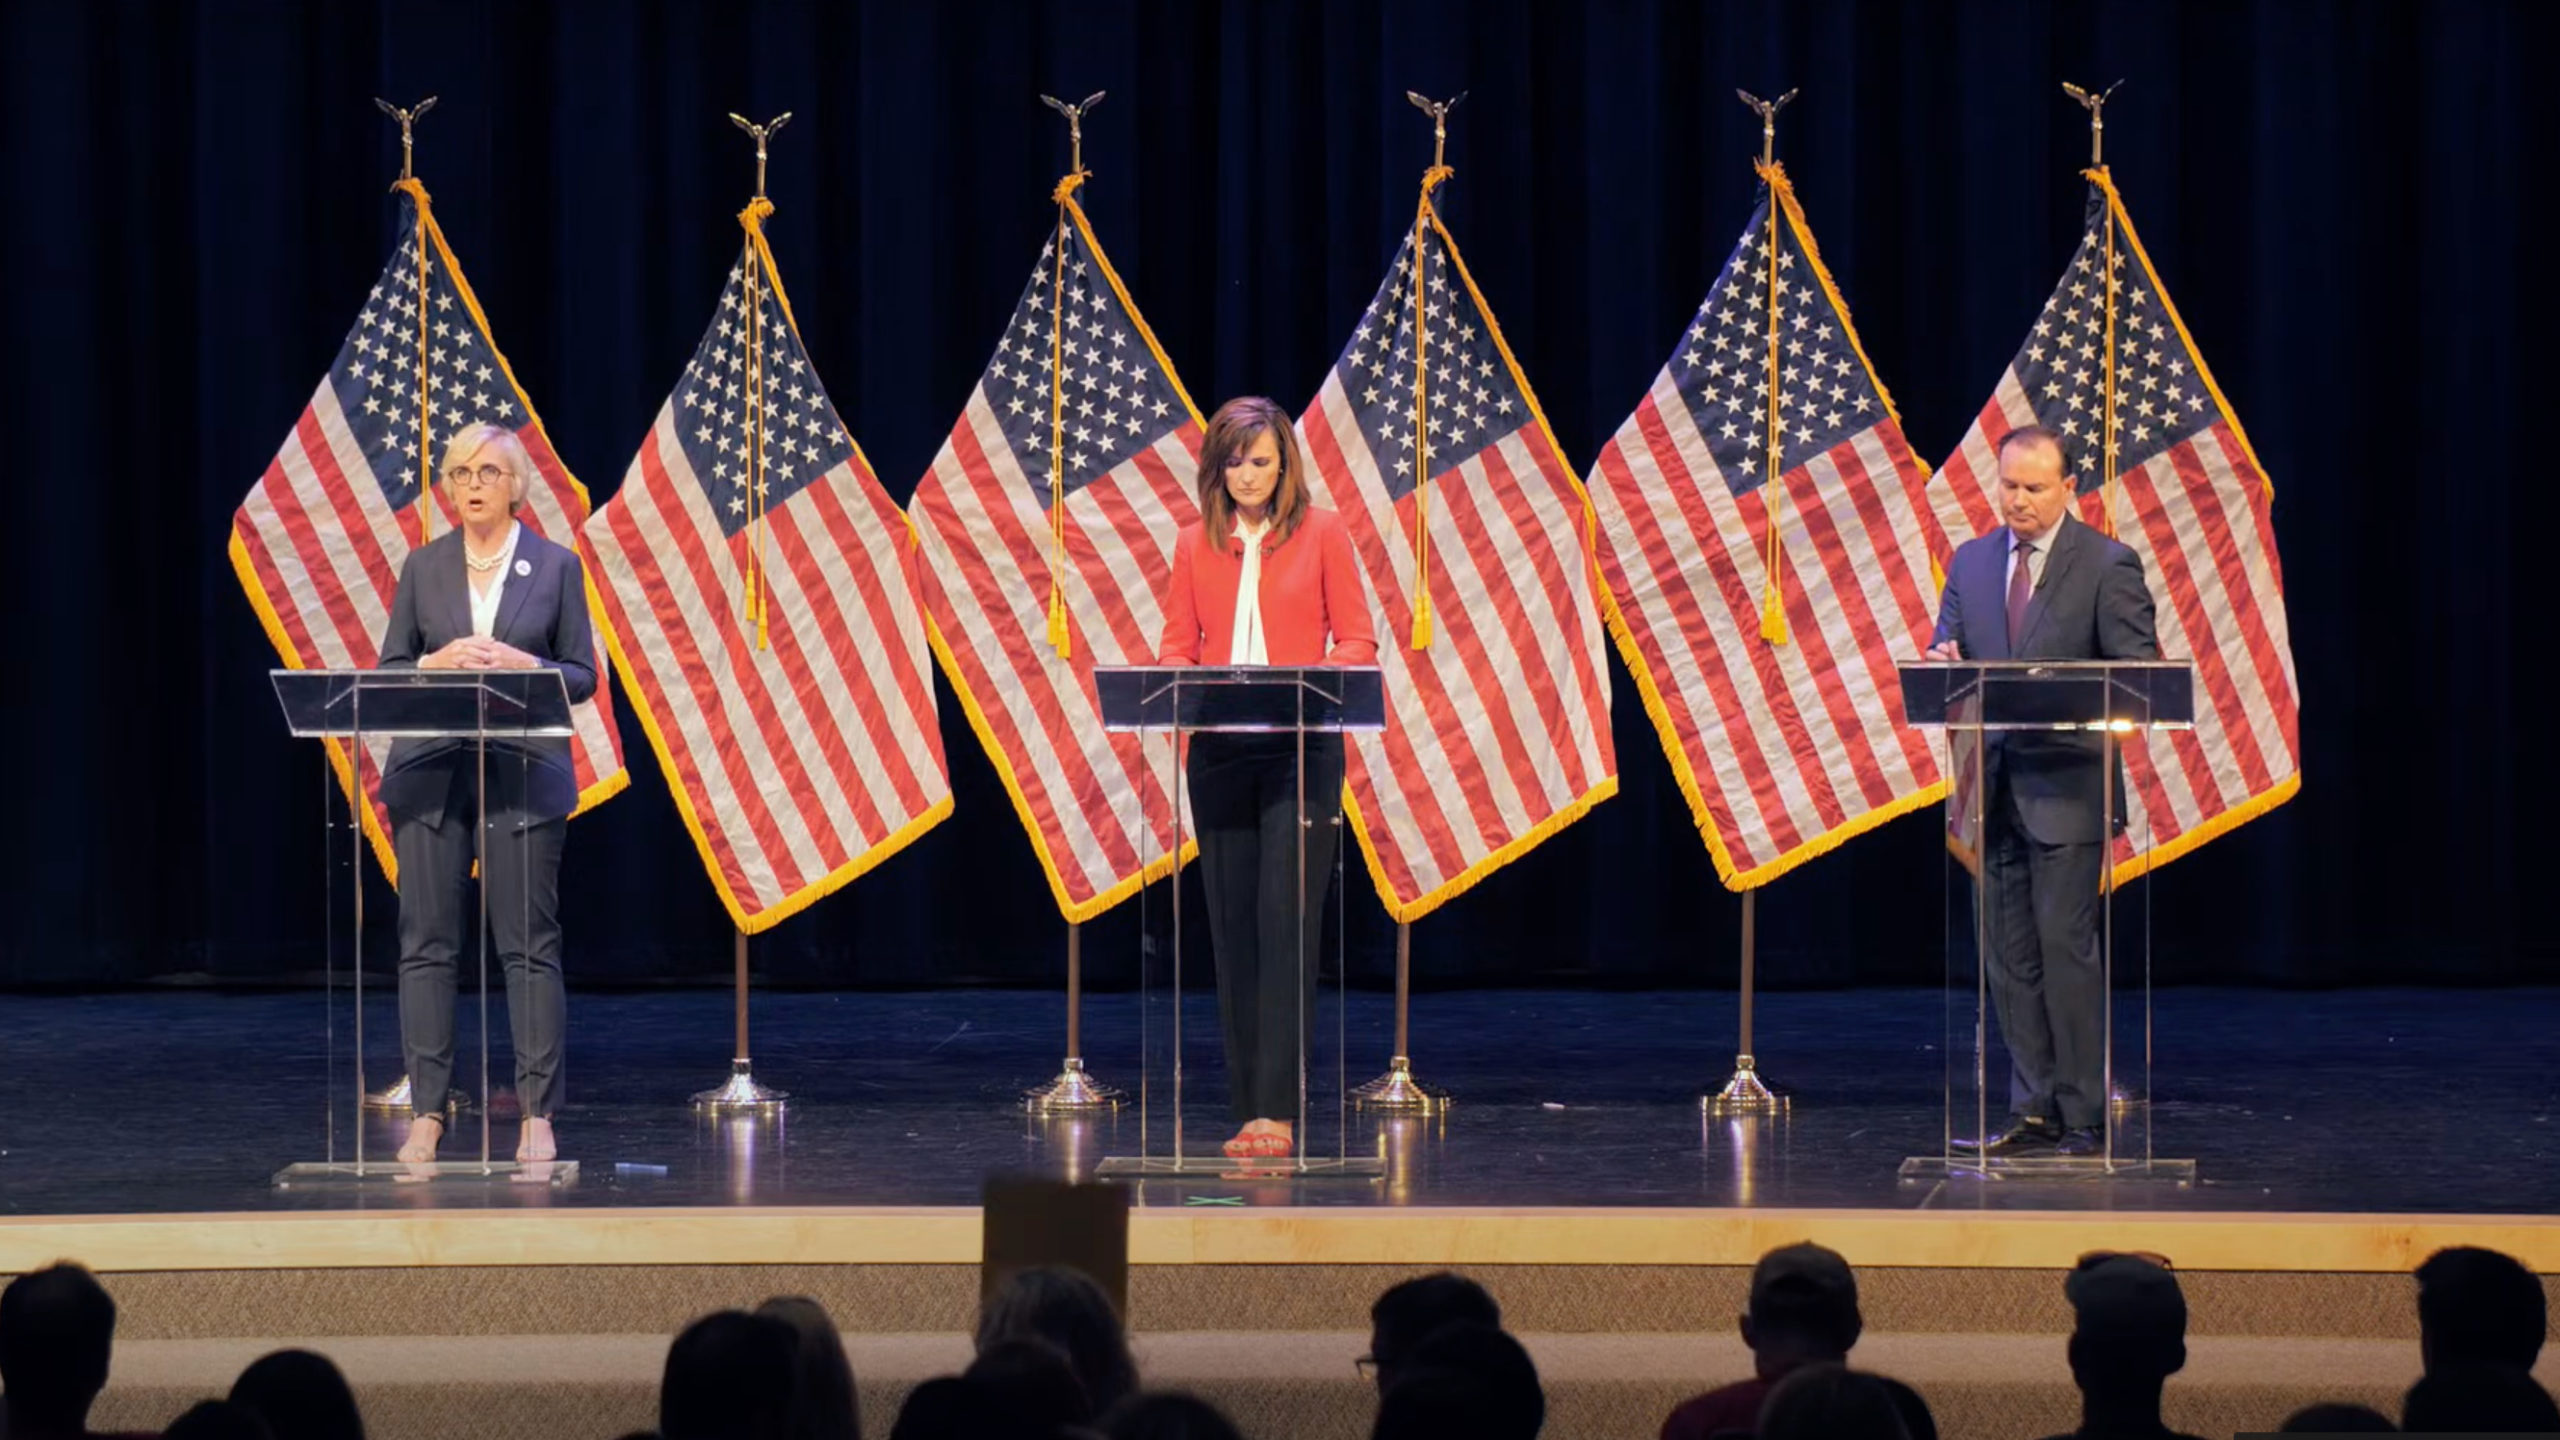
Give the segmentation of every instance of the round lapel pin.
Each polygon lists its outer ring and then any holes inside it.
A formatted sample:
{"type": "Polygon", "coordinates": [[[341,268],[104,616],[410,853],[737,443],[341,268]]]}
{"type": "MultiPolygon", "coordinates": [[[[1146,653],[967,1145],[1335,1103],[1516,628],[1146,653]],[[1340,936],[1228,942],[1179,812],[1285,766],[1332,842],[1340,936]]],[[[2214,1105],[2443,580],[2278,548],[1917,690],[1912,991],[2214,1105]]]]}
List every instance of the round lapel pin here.
{"type": "Polygon", "coordinates": [[[519,577],[528,577],[532,571],[529,561],[519,558],[514,564],[514,574],[519,577]]]}

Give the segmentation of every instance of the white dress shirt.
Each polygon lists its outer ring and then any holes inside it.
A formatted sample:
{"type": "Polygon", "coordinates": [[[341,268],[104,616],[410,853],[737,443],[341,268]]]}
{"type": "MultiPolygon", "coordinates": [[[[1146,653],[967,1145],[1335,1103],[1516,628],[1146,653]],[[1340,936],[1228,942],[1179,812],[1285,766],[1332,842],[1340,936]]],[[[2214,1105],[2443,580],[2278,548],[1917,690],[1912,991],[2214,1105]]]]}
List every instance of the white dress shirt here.
{"type": "Polygon", "coordinates": [[[1268,518],[1258,523],[1238,522],[1234,532],[1243,545],[1235,607],[1235,618],[1227,662],[1232,665],[1266,665],[1268,661],[1267,644],[1259,602],[1259,575],[1262,543],[1270,528],[1268,518]]]}
{"type": "MultiPolygon", "coordinates": [[[[503,590],[511,572],[521,528],[520,522],[511,521],[506,540],[500,553],[498,566],[491,572],[485,589],[472,587],[470,605],[472,629],[475,637],[491,638],[503,590]]],[[[466,559],[466,584],[478,573],[470,571],[466,559]]]]}

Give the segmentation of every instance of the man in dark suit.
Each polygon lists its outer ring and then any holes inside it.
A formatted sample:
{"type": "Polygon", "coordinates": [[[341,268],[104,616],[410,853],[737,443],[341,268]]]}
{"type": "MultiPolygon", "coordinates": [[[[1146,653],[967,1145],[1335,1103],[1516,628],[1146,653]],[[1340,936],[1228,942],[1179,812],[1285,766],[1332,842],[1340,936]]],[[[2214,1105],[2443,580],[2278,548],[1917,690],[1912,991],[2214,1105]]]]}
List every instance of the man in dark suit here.
{"type": "MultiPolygon", "coordinates": [[[[2110,808],[2105,786],[2122,778],[2108,775],[2101,736],[2017,730],[1985,736],[1981,868],[1988,917],[1984,959],[2000,1030],[2012,1057],[2011,1118],[2002,1134],[1957,1143],[1992,1155],[2052,1148],[2068,1156],[2100,1153],[2107,1110],[2104,1046],[2105,980],[2098,921],[2109,815],[2123,815],[2121,800],[2110,808]]],[[[2152,598],[2137,553],[2070,516],[2077,491],[2058,435],[2040,425],[2011,430],[1999,444],[1997,505],[2005,527],[1959,546],[1947,568],[1931,660],[2158,659],[2152,598]]]]}

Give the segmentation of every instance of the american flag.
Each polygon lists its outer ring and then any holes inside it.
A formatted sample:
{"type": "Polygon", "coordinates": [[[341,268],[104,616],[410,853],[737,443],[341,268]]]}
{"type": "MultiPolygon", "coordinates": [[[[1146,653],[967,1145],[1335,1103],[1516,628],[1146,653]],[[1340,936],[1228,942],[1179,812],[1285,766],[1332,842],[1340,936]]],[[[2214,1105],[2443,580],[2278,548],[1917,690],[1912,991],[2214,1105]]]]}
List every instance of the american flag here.
{"type": "Polygon", "coordinates": [[[952,806],[904,517],[880,486],[811,367],[760,229],[762,203],[749,214],[749,242],[722,292],[713,320],[611,499],[584,528],[630,692],[718,893],[742,932],[763,931],[862,875],[949,814],[952,806]]]}
{"type": "Polygon", "coordinates": [[[1617,789],[1601,614],[1588,531],[1588,499],[1560,452],[1490,312],[1436,214],[1425,214],[1418,318],[1414,235],[1410,233],[1300,425],[1320,502],[1344,515],[1381,630],[1380,663],[1390,710],[1385,730],[1353,735],[1346,768],[1352,820],[1380,895],[1397,921],[1414,920],[1534,846],[1617,789]],[[1430,644],[1413,649],[1416,513],[1427,516],[1430,644]],[[1420,318],[1430,484],[1418,487],[1425,459],[1415,437],[1416,321],[1420,318]]]}
{"type": "Polygon", "coordinates": [[[909,506],[923,558],[922,582],[937,656],[1015,804],[1066,918],[1088,920],[1171,867],[1171,806],[1161,765],[1150,765],[1136,736],[1103,731],[1091,670],[1098,664],[1149,663],[1161,628],[1163,595],[1179,530],[1198,519],[1193,483],[1203,432],[1198,414],[1095,240],[1081,207],[1067,198],[1058,230],[1041,253],[998,347],[909,506]],[[1051,563],[1052,374],[1064,380],[1065,567],[1051,563]],[[1066,656],[1048,638],[1053,575],[1060,583],[1071,627],[1066,656]]]}
{"type": "MultiPolygon", "coordinates": [[[[411,201],[407,222],[344,343],[280,450],[234,514],[228,548],[235,571],[285,666],[296,668],[373,667],[403,563],[421,540],[421,492],[448,439],[466,425],[489,421],[514,430],[539,472],[518,518],[532,531],[569,547],[590,510],[586,489],[565,469],[490,333],[489,326],[432,213],[424,185],[409,179],[397,186],[411,201]]],[[[628,784],[601,663],[595,697],[575,708],[572,748],[582,812],[628,784]]],[[[367,744],[365,828],[387,876],[398,879],[377,784],[389,741],[367,744]]],[[[437,534],[456,523],[437,488],[429,488],[437,534]]],[[[331,740],[330,752],[344,782],[351,774],[345,748],[331,740]]],[[[609,643],[611,628],[599,615],[596,629],[609,643]]]]}
{"type": "Polygon", "coordinates": [[[1602,571],[1615,603],[1614,630],[1721,878],[1734,890],[1756,887],[1853,836],[1943,795],[1939,766],[1926,737],[1903,723],[1896,666],[1925,649],[1933,615],[1926,468],[1914,458],[1780,168],[1769,166],[1760,204],[1664,370],[1600,456],[1594,496],[1602,571]],[[1779,332],[1780,501],[1767,497],[1770,382],[1769,337],[1773,316],[1779,332]],[[1778,594],[1787,623],[1785,644],[1762,638],[1771,509],[1779,528],[1778,594]]]}
{"type": "Polygon", "coordinates": [[[2059,432],[2078,483],[2081,518],[2112,530],[2139,554],[2156,599],[2161,654],[2193,659],[2200,702],[2193,731],[2154,732],[2125,747],[2130,813],[2115,867],[2121,881],[2163,864],[2289,799],[2299,787],[2298,696],[2271,511],[2272,487],[2153,268],[2104,169],[2094,171],[2082,243],[2012,362],[1932,488],[1942,553],[1995,527],[1996,442],[2015,427],[2037,421],[2059,432]],[[2118,494],[2101,490],[2109,287],[2113,287],[2118,494]]]}

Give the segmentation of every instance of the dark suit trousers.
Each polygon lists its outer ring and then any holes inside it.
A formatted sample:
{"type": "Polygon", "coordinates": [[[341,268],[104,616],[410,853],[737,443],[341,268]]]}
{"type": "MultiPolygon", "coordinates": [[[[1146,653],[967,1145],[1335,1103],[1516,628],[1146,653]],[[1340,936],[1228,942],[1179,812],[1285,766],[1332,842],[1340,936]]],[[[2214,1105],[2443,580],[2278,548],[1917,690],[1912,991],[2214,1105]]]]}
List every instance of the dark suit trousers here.
{"type": "Polygon", "coordinates": [[[1986,812],[1983,870],[1988,916],[1985,963],[2000,1032],[2012,1058],[2011,1114],[2054,1120],[2067,1127],[2102,1126],[2107,1114],[2104,1069],[2105,982],[2099,931],[2099,888],[2105,849],[2099,842],[2052,845],[2037,841],[2023,826],[2006,777],[1996,776],[1986,812]]]}
{"type": "Polygon", "coordinates": [[[567,821],[558,818],[527,826],[515,799],[523,786],[501,784],[499,757],[492,753],[488,826],[477,824],[479,805],[470,757],[462,757],[440,824],[415,819],[395,820],[394,839],[399,866],[400,1018],[416,1116],[439,1113],[445,1105],[454,1061],[454,1008],[459,970],[476,956],[469,938],[481,934],[479,905],[470,873],[475,858],[483,861],[490,939],[503,969],[522,1114],[548,1120],[559,1105],[565,1011],[557,880],[567,821]]]}
{"type": "Polygon", "coordinates": [[[1308,735],[1305,740],[1305,828],[1300,830],[1297,737],[1212,733],[1191,740],[1189,787],[1217,977],[1233,1114],[1238,1122],[1259,1118],[1296,1121],[1300,1111],[1301,1061],[1311,1042],[1324,910],[1341,830],[1339,801],[1345,766],[1339,735],[1308,735]],[[1303,895],[1298,836],[1304,833],[1303,895]]]}

